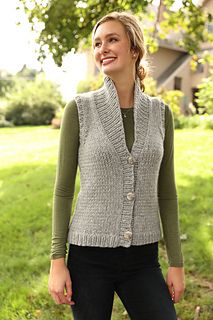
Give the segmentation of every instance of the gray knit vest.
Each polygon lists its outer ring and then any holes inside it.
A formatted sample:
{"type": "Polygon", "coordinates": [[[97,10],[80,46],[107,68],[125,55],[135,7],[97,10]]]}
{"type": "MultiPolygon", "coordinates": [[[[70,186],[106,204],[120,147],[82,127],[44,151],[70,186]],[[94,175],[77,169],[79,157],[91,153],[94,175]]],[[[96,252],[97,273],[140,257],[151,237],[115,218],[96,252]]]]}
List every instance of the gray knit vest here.
{"type": "Polygon", "coordinates": [[[80,131],[79,135],[80,141],[78,157],[80,174],[80,190],[78,195],[73,217],[69,226],[68,243],[85,246],[114,247],[146,244],[158,241],[161,237],[158,197],[158,177],[164,150],[163,148],[165,131],[164,119],[165,105],[160,100],[145,95],[141,90],[137,81],[135,82],[134,95],[134,142],[130,153],[127,147],[123,123],[116,87],[110,77],[105,77],[103,87],[95,91],[77,95],[75,99],[78,110],[80,131]]]}

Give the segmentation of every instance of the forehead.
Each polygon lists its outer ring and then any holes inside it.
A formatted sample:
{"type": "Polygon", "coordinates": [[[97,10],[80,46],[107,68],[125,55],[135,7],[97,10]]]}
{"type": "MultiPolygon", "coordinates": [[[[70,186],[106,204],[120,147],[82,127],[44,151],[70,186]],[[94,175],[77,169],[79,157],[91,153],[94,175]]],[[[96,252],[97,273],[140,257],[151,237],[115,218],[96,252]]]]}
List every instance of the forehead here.
{"type": "Polygon", "coordinates": [[[111,20],[109,21],[107,21],[99,25],[94,35],[94,40],[107,37],[107,36],[112,34],[116,34],[120,36],[127,36],[125,30],[124,26],[119,21],[111,20]]]}

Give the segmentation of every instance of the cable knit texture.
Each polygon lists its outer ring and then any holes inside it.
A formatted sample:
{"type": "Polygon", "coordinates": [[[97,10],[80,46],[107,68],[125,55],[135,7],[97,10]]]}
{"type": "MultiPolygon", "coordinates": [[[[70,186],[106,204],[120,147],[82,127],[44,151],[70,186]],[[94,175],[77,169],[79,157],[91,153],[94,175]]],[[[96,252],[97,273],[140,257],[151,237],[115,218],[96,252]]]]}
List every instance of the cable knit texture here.
{"type": "Polygon", "coordinates": [[[159,99],[149,97],[142,92],[137,81],[135,82],[134,95],[134,142],[130,153],[127,147],[121,112],[116,88],[113,81],[109,77],[105,77],[103,87],[95,91],[77,95],[75,99],[78,108],[80,131],[79,161],[80,179],[80,188],[72,220],[69,227],[68,242],[74,244],[86,246],[113,247],[122,246],[139,245],[158,241],[161,237],[159,210],[157,190],[160,166],[163,155],[163,148],[165,129],[164,121],[165,105],[159,99]]]}

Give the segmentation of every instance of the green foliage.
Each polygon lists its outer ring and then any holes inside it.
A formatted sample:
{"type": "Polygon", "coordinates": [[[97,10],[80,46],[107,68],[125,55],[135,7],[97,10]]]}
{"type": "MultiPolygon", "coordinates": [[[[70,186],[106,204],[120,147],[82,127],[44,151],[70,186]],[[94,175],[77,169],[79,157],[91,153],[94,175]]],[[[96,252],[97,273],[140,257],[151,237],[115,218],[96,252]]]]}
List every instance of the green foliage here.
{"type": "Polygon", "coordinates": [[[99,89],[103,84],[103,77],[101,73],[99,73],[98,76],[94,77],[91,76],[84,80],[82,80],[78,83],[77,87],[77,91],[78,93],[91,91],[99,89]]]}
{"type": "MultiPolygon", "coordinates": [[[[124,1],[118,0],[113,1],[97,0],[72,1],[64,0],[45,1],[29,0],[19,0],[20,8],[24,7],[26,13],[33,29],[38,33],[38,42],[40,46],[40,59],[44,59],[48,52],[51,52],[53,58],[57,65],[61,66],[64,55],[72,50],[75,51],[78,49],[91,44],[91,39],[90,39],[92,28],[100,17],[112,11],[130,11],[134,14],[142,18],[147,17],[155,24],[155,28],[147,26],[148,31],[144,30],[147,37],[149,37],[149,46],[150,52],[154,52],[157,48],[157,43],[155,39],[158,23],[156,15],[153,15],[153,10],[149,10],[148,6],[154,0],[128,0],[124,1]]],[[[199,47],[200,42],[203,42],[209,36],[205,28],[205,22],[210,20],[211,17],[193,4],[192,0],[182,1],[183,7],[177,12],[172,11],[171,6],[174,0],[163,1],[167,8],[167,12],[165,13],[164,20],[160,25],[157,34],[162,38],[171,31],[177,30],[178,31],[183,30],[184,39],[178,43],[185,47],[190,53],[196,51],[199,47]]]]}
{"type": "Polygon", "coordinates": [[[160,93],[160,96],[165,103],[169,105],[173,113],[175,119],[176,118],[180,116],[180,109],[181,101],[184,95],[182,91],[176,90],[165,90],[160,93]]]}
{"type": "Polygon", "coordinates": [[[200,116],[201,122],[201,127],[203,127],[205,129],[209,129],[213,130],[213,115],[209,115],[209,116],[205,114],[206,115],[200,116]]]}
{"type": "MultiPolygon", "coordinates": [[[[188,53],[193,54],[200,49],[200,44],[209,40],[211,40],[206,28],[206,22],[211,20],[211,15],[205,11],[199,6],[196,6],[193,2],[193,0],[183,0],[182,2],[183,4],[178,11],[173,11],[169,10],[164,12],[164,18],[160,25],[159,33],[161,38],[165,38],[165,37],[173,28],[173,33],[181,33],[183,37],[182,37],[177,41],[177,45],[185,48],[188,53]]],[[[167,2],[164,2],[168,7],[167,2]]]]}
{"type": "Polygon", "coordinates": [[[213,116],[211,116],[206,114],[204,115],[196,115],[185,117],[187,116],[180,115],[179,117],[175,117],[174,120],[175,127],[176,129],[191,128],[198,128],[198,127],[202,129],[213,129],[213,116]]]}
{"type": "Polygon", "coordinates": [[[56,86],[52,82],[45,80],[43,76],[40,75],[36,77],[35,81],[29,81],[23,80],[18,82],[8,97],[8,106],[6,110],[5,116],[6,120],[12,121],[16,125],[34,125],[49,124],[55,115],[56,111],[64,104],[62,100],[61,96],[56,86]]]}
{"type": "Polygon", "coordinates": [[[10,122],[6,120],[4,116],[0,115],[0,128],[9,127],[13,127],[13,123],[10,122]]]}
{"type": "Polygon", "coordinates": [[[28,68],[26,65],[23,65],[22,69],[18,72],[17,73],[15,77],[15,78],[19,77],[17,78],[22,78],[30,80],[35,80],[37,75],[41,73],[41,71],[38,71],[35,69],[28,68]]]}
{"type": "Polygon", "coordinates": [[[183,93],[181,91],[177,90],[167,90],[161,89],[163,88],[157,89],[156,79],[155,81],[152,77],[148,77],[146,78],[145,79],[145,93],[146,93],[151,96],[157,96],[167,104],[168,104],[171,109],[173,113],[174,118],[176,118],[180,116],[180,109],[181,101],[183,97],[183,93]]]}
{"type": "Polygon", "coordinates": [[[14,81],[13,81],[12,77],[10,77],[6,79],[1,79],[0,77],[0,97],[5,97],[8,91],[11,90],[14,85],[14,81]]]}
{"type": "Polygon", "coordinates": [[[202,83],[198,85],[198,87],[199,91],[196,94],[197,97],[196,101],[200,107],[204,107],[208,114],[213,114],[213,70],[211,74],[208,78],[206,78],[202,79],[202,83]]]}
{"type": "Polygon", "coordinates": [[[151,77],[150,78],[149,76],[144,79],[145,89],[145,93],[151,96],[156,96],[158,95],[157,88],[157,83],[155,79],[151,77]]]}
{"type": "Polygon", "coordinates": [[[14,124],[10,122],[5,119],[5,115],[6,103],[6,99],[1,98],[0,101],[0,128],[8,127],[12,127],[13,125],[14,124]]]}

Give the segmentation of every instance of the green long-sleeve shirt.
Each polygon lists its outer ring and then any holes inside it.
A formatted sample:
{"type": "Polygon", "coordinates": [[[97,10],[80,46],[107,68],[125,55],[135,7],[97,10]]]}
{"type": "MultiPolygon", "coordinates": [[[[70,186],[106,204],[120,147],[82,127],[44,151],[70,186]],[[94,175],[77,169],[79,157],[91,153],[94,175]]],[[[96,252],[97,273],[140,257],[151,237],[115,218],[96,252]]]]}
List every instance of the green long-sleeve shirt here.
{"type": "MultiPolygon", "coordinates": [[[[60,134],[58,160],[53,200],[52,236],[51,259],[55,259],[65,257],[67,251],[66,244],[72,204],[75,188],[75,181],[78,165],[79,131],[79,123],[77,106],[75,100],[73,100],[66,105],[61,126],[60,134]]],[[[178,210],[178,204],[174,171],[174,132],[172,112],[166,104],[165,109],[165,130],[164,153],[159,174],[158,187],[158,191],[159,207],[163,231],[164,238],[168,255],[169,265],[178,267],[183,266],[183,260],[179,233],[178,210]]],[[[123,112],[128,112],[127,116],[123,118],[123,122],[127,147],[130,152],[134,141],[134,125],[133,108],[122,109],[123,112]]]]}

